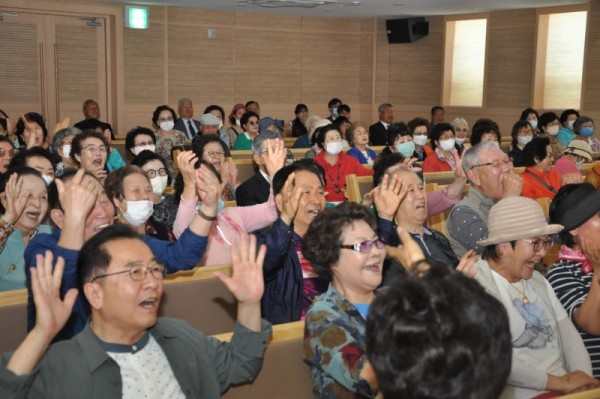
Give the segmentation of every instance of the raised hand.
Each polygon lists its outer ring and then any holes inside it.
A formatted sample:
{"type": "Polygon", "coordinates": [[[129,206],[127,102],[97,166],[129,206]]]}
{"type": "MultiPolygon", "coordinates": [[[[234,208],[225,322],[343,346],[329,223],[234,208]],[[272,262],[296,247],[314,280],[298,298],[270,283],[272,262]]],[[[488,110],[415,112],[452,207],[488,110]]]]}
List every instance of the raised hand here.
{"type": "Polygon", "coordinates": [[[383,219],[388,220],[393,220],[394,216],[407,193],[407,189],[403,186],[402,181],[398,176],[398,174],[393,174],[391,178],[389,174],[385,174],[379,186],[374,188],[370,193],[372,195],[378,215],[383,219]]]}
{"type": "Polygon", "coordinates": [[[241,184],[238,180],[238,169],[236,163],[230,160],[229,184],[229,185],[235,189],[236,188],[241,184]]]}
{"type": "Polygon", "coordinates": [[[230,182],[231,171],[234,166],[232,161],[228,159],[225,159],[222,164],[221,169],[220,176],[221,174],[221,189],[223,190],[230,182]]]}
{"type": "Polygon", "coordinates": [[[103,165],[95,166],[92,172],[95,177],[101,182],[103,183],[107,176],[107,173],[103,165]]]}
{"type": "Polygon", "coordinates": [[[463,168],[462,163],[462,156],[458,156],[458,151],[455,151],[455,160],[456,164],[455,177],[463,179],[467,179],[467,176],[463,168]]]}
{"type": "Polygon", "coordinates": [[[211,211],[210,215],[216,214],[218,203],[222,190],[217,177],[215,175],[206,165],[201,165],[201,167],[195,171],[196,177],[197,194],[199,199],[205,207],[211,211]]]}
{"type": "Polygon", "coordinates": [[[423,169],[414,165],[414,163],[418,161],[418,159],[414,157],[410,158],[405,158],[403,162],[402,161],[401,166],[414,172],[419,172],[423,169]]]}
{"type": "Polygon", "coordinates": [[[109,149],[111,146],[111,139],[112,141],[111,131],[109,129],[105,129],[103,132],[103,135],[107,142],[108,142],[109,146],[109,149]]]}
{"type": "Polygon", "coordinates": [[[294,187],[295,178],[295,174],[291,173],[288,177],[283,188],[278,196],[281,195],[280,199],[281,209],[280,217],[282,221],[290,226],[296,215],[303,192],[303,188],[298,186],[294,187]]]}
{"type": "Polygon", "coordinates": [[[65,220],[75,222],[84,222],[92,208],[94,207],[99,194],[101,186],[90,177],[85,175],[84,169],[79,169],[67,186],[59,179],[56,180],[57,189],[61,206],[65,215],[65,220]]]}
{"type": "Polygon", "coordinates": [[[397,232],[401,243],[396,247],[386,246],[386,255],[393,258],[401,264],[406,270],[411,271],[412,266],[417,262],[425,260],[425,256],[421,248],[417,243],[410,235],[407,230],[397,227],[397,232]]]}
{"type": "Polygon", "coordinates": [[[26,141],[26,148],[29,149],[36,145],[36,131],[37,129],[36,124],[28,120],[25,114],[21,114],[20,119],[23,121],[25,129],[23,135],[26,141]]]}
{"type": "Polygon", "coordinates": [[[266,142],[266,151],[264,151],[263,158],[267,172],[272,180],[274,176],[285,164],[287,152],[284,141],[279,139],[272,140],[268,139],[266,142]]]}
{"type": "Polygon", "coordinates": [[[66,128],[69,127],[70,123],[70,117],[65,117],[63,120],[57,123],[54,130],[51,135],[52,136],[58,132],[58,131],[66,128]]]}
{"type": "Polygon", "coordinates": [[[479,259],[480,257],[474,250],[469,250],[462,256],[456,270],[464,274],[465,276],[473,278],[477,274],[477,269],[474,265],[479,259]]]}
{"type": "Polygon", "coordinates": [[[182,176],[184,183],[184,189],[182,193],[182,197],[187,200],[190,200],[197,196],[196,179],[196,172],[194,166],[198,159],[193,151],[181,151],[177,157],[176,161],[179,172],[182,176]]]}
{"type": "Polygon", "coordinates": [[[1,219],[6,223],[12,225],[21,217],[31,193],[28,192],[21,194],[23,179],[18,177],[17,173],[13,173],[7,182],[4,193],[0,194],[0,198],[5,209],[5,212],[1,219]]]}

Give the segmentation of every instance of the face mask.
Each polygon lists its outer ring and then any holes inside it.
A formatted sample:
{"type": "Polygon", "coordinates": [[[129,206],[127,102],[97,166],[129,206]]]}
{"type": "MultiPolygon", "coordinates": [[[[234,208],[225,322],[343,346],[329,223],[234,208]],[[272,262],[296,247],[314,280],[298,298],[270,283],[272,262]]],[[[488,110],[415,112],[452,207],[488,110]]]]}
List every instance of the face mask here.
{"type": "Polygon", "coordinates": [[[223,122],[219,122],[219,129],[223,128],[223,122]]]}
{"type": "Polygon", "coordinates": [[[54,180],[54,177],[48,175],[42,174],[41,176],[42,178],[45,182],[48,187],[54,180]]]}
{"type": "Polygon", "coordinates": [[[518,136],[517,139],[518,143],[522,145],[525,145],[530,142],[533,138],[533,136],[529,136],[530,135],[526,136],[518,136]]]}
{"type": "Polygon", "coordinates": [[[423,146],[426,144],[427,140],[427,136],[425,135],[414,135],[413,138],[414,143],[418,145],[423,146]]]}
{"type": "Polygon", "coordinates": [[[465,142],[466,138],[460,138],[456,137],[455,140],[456,144],[461,145],[465,142]]]}
{"type": "Polygon", "coordinates": [[[585,161],[581,160],[583,161],[580,161],[576,162],[576,166],[578,169],[582,169],[581,168],[585,161]]]}
{"type": "Polygon", "coordinates": [[[337,108],[338,107],[332,109],[332,115],[338,116],[336,115],[338,115],[338,111],[337,108]]]}
{"type": "Polygon", "coordinates": [[[552,136],[556,136],[558,134],[559,130],[559,126],[551,126],[546,129],[548,134],[552,136]]]}
{"type": "Polygon", "coordinates": [[[152,152],[155,152],[155,148],[156,149],[154,144],[150,144],[152,145],[142,146],[137,146],[133,148],[133,151],[136,156],[140,153],[145,150],[148,150],[152,152]]]}
{"type": "Polygon", "coordinates": [[[241,127],[241,123],[239,119],[236,119],[235,123],[236,125],[241,127]]]}
{"type": "Polygon", "coordinates": [[[529,122],[533,130],[535,131],[537,127],[538,123],[538,121],[536,120],[530,120],[529,122]]]}
{"type": "Polygon", "coordinates": [[[405,158],[409,158],[413,156],[415,150],[415,146],[413,141],[412,140],[407,142],[401,143],[396,146],[397,151],[405,158]]]}
{"type": "Polygon", "coordinates": [[[584,137],[588,137],[592,136],[594,132],[594,128],[592,127],[584,127],[580,129],[580,134],[584,136],[584,137]]]}
{"type": "Polygon", "coordinates": [[[331,155],[336,155],[340,153],[342,149],[342,142],[340,141],[336,141],[338,142],[334,142],[326,143],[325,148],[326,152],[331,155]]]}
{"type": "Polygon", "coordinates": [[[568,128],[572,131],[573,131],[573,128],[574,120],[569,120],[567,123],[568,128]]]}
{"type": "Polygon", "coordinates": [[[63,156],[65,158],[71,157],[70,156],[71,148],[72,148],[71,144],[66,144],[62,146],[63,156]]]}
{"type": "Polygon", "coordinates": [[[450,139],[439,141],[439,144],[443,151],[452,151],[455,147],[454,148],[455,142],[454,138],[450,139]]]}
{"type": "Polygon", "coordinates": [[[166,188],[168,179],[168,176],[156,176],[150,180],[152,188],[154,194],[158,195],[162,195],[166,188]]]}
{"type": "Polygon", "coordinates": [[[500,146],[499,142],[495,141],[491,141],[489,142],[493,143],[498,149],[500,146]]]}
{"type": "Polygon", "coordinates": [[[134,227],[138,227],[142,225],[152,216],[153,210],[153,202],[148,200],[140,200],[136,201],[127,201],[127,211],[123,215],[128,222],[134,227]]]}
{"type": "Polygon", "coordinates": [[[172,130],[174,126],[174,122],[172,121],[164,121],[166,122],[161,122],[159,125],[162,130],[166,132],[168,132],[172,130]]]}

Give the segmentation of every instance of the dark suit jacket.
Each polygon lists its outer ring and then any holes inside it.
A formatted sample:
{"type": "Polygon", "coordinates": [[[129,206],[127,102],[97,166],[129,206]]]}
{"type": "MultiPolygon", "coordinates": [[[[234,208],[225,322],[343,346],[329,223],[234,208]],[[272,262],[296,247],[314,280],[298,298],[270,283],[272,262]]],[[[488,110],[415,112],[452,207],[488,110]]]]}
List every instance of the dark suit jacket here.
{"type": "Polygon", "coordinates": [[[247,206],[259,204],[267,202],[270,192],[270,183],[262,176],[260,172],[258,172],[239,186],[236,191],[236,202],[238,206],[247,206]]]}
{"type": "Polygon", "coordinates": [[[387,145],[387,128],[379,121],[369,127],[369,140],[371,145],[376,146],[383,146],[387,145]]]}
{"type": "MultiPolygon", "coordinates": [[[[187,124],[182,118],[178,118],[175,122],[174,129],[178,130],[184,133],[185,133],[188,138],[188,139],[192,140],[194,137],[190,136],[188,132],[188,128],[187,124]]],[[[200,131],[200,122],[197,120],[192,119],[193,122],[195,126],[197,133],[201,132],[200,131]]]]}

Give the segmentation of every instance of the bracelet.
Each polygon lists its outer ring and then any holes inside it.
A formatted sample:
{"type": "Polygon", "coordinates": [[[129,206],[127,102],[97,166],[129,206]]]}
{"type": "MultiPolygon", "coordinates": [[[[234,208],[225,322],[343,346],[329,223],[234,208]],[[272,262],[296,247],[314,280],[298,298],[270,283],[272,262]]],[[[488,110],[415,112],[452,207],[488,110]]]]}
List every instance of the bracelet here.
{"type": "Polygon", "coordinates": [[[198,215],[205,220],[209,221],[211,222],[216,220],[217,218],[217,216],[209,216],[204,213],[203,213],[201,209],[198,209],[198,215]]]}

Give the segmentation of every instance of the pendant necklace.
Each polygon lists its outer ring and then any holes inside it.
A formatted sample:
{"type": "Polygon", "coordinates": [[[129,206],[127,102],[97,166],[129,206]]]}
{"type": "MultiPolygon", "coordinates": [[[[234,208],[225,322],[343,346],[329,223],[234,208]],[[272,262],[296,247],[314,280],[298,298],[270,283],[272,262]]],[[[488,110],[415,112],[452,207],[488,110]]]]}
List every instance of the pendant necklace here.
{"type": "Polygon", "coordinates": [[[330,167],[327,167],[327,174],[331,182],[334,186],[334,191],[336,194],[341,192],[340,181],[340,166],[338,161],[337,166],[338,166],[337,181],[333,177],[330,172],[330,167]]]}
{"type": "Polygon", "coordinates": [[[521,295],[521,300],[524,305],[530,304],[529,303],[529,299],[525,292],[526,291],[525,286],[525,280],[521,280],[523,289],[523,291],[520,290],[511,283],[510,283],[512,287],[516,289],[521,295]]]}

